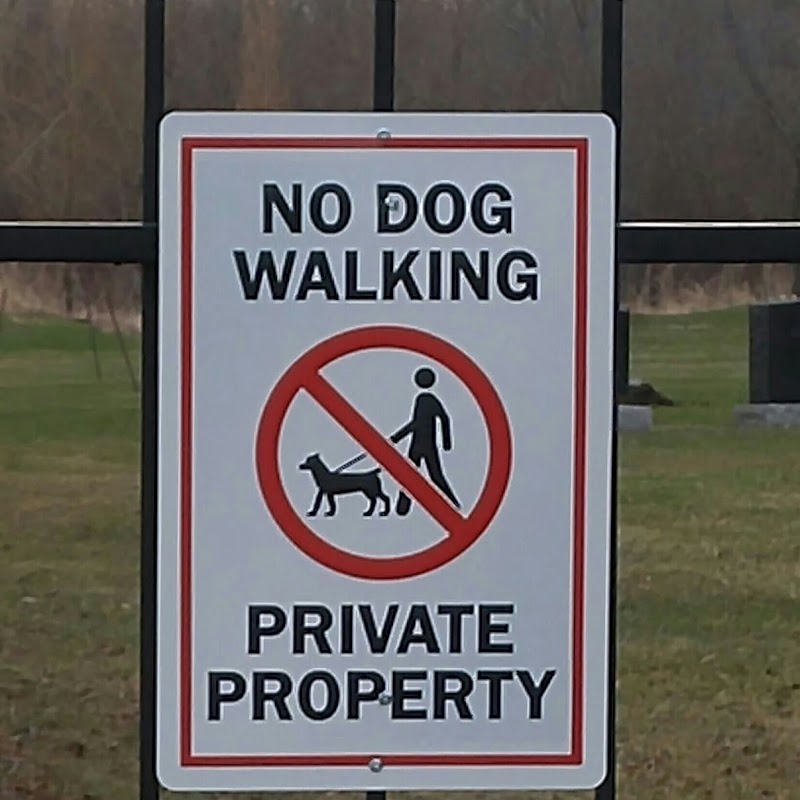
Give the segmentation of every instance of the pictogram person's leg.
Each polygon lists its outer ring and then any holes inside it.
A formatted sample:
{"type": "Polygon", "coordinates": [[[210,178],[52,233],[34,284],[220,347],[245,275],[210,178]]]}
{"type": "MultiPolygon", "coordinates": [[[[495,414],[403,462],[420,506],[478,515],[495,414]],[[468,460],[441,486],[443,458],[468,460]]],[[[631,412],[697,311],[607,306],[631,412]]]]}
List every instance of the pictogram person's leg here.
{"type": "MultiPolygon", "coordinates": [[[[396,512],[399,516],[404,516],[409,513],[411,506],[411,499],[405,492],[401,491],[398,496],[396,512]]],[[[409,455],[410,460],[419,468],[422,459],[418,454],[414,453],[409,455]]]]}
{"type": "Polygon", "coordinates": [[[460,504],[446,478],[443,471],[438,453],[434,450],[433,452],[425,457],[425,465],[432,481],[451,501],[456,508],[460,508],[460,504]]]}

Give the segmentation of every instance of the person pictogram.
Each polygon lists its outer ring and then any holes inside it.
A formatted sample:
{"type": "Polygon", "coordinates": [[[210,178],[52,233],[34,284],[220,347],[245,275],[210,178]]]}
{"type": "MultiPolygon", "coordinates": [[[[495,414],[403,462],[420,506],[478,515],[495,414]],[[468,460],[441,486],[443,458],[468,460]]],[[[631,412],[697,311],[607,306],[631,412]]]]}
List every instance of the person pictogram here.
{"type": "MultiPolygon", "coordinates": [[[[460,504],[444,474],[439,452],[437,432],[441,431],[441,443],[444,451],[450,451],[452,447],[451,424],[450,418],[445,408],[437,396],[428,390],[436,383],[436,375],[433,370],[427,367],[422,367],[415,372],[414,382],[422,391],[415,397],[411,420],[392,435],[389,440],[396,444],[411,435],[408,457],[418,468],[424,464],[432,482],[444,493],[456,508],[460,508],[460,504]]],[[[411,500],[405,492],[401,491],[398,496],[396,513],[401,516],[408,514],[411,507],[411,500]]]]}
{"type": "MultiPolygon", "coordinates": [[[[408,458],[418,468],[424,464],[431,480],[451,502],[455,507],[460,509],[460,503],[445,477],[439,452],[438,441],[440,431],[442,448],[446,451],[452,450],[451,420],[442,403],[436,395],[428,391],[437,380],[433,370],[427,367],[417,369],[414,378],[415,383],[422,390],[415,399],[411,420],[388,438],[394,445],[411,435],[408,458]]],[[[363,493],[370,503],[363,515],[372,516],[378,499],[384,506],[379,516],[387,516],[389,512],[389,500],[381,487],[380,466],[368,472],[345,472],[348,468],[366,458],[367,454],[363,452],[333,470],[328,468],[317,453],[307,457],[298,469],[310,472],[317,489],[312,509],[308,512],[308,516],[316,517],[324,497],[329,504],[325,516],[334,516],[337,512],[336,495],[363,493]]],[[[398,495],[395,511],[400,516],[408,515],[411,507],[411,498],[401,489],[398,495]]]]}

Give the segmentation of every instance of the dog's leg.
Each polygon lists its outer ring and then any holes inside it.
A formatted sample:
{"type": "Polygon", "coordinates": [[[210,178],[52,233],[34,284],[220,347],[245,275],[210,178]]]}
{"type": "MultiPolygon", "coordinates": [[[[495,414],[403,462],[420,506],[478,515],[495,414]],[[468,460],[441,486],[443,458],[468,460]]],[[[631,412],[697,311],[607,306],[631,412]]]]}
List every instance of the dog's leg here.
{"type": "Polygon", "coordinates": [[[408,514],[410,510],[411,506],[411,500],[405,493],[401,491],[398,496],[398,499],[396,511],[399,516],[404,516],[408,514]]]}
{"type": "Polygon", "coordinates": [[[323,492],[320,490],[318,490],[312,508],[308,513],[308,516],[316,516],[320,508],[323,496],[323,492]]]}
{"type": "Polygon", "coordinates": [[[377,499],[375,495],[371,495],[369,498],[369,504],[368,508],[364,511],[363,516],[368,517],[373,515],[376,505],[377,499]]]}
{"type": "Polygon", "coordinates": [[[382,490],[378,496],[383,504],[383,509],[379,512],[382,517],[388,516],[390,512],[390,508],[391,504],[390,499],[382,490]]]}
{"type": "Polygon", "coordinates": [[[334,495],[329,493],[326,496],[328,506],[328,510],[325,512],[325,516],[333,516],[336,512],[336,505],[334,495]]]}

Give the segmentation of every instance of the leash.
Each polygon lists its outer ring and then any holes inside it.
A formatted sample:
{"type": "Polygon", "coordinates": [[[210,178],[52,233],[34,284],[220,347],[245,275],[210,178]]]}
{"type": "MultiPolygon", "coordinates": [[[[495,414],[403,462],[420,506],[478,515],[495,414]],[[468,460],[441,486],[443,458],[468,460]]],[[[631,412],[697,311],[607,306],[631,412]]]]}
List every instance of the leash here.
{"type": "MultiPolygon", "coordinates": [[[[362,452],[362,453],[356,456],[343,464],[334,470],[333,471],[334,473],[338,473],[344,470],[366,458],[367,454],[362,452]]],[[[390,439],[390,441],[394,442],[398,441],[393,437],[398,434],[394,434],[390,439]]]]}
{"type": "Polygon", "coordinates": [[[338,473],[344,470],[366,458],[367,453],[362,453],[357,456],[351,459],[340,466],[333,471],[336,473],[338,473]]]}

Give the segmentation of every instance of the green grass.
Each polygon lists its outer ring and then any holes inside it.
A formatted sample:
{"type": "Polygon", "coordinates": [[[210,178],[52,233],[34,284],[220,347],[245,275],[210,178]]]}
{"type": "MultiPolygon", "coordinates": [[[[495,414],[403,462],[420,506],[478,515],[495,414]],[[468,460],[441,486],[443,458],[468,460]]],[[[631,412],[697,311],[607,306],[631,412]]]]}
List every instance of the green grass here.
{"type": "Polygon", "coordinates": [[[747,315],[744,309],[681,316],[639,317],[634,319],[632,375],[650,381],[680,405],[656,410],[656,429],[648,435],[625,437],[621,447],[619,495],[621,513],[620,590],[620,757],[622,796],[634,798],[796,798],[800,759],[800,543],[798,528],[800,433],[792,430],[738,430],[732,423],[732,406],[747,400],[747,315]]]}
{"type": "MultiPolygon", "coordinates": [[[[796,510],[800,504],[800,432],[736,429],[732,422],[732,405],[746,400],[747,317],[744,309],[691,315],[634,318],[632,375],[652,383],[679,405],[657,409],[654,432],[623,436],[620,451],[619,726],[620,798],[627,800],[797,799],[800,770],[800,548],[796,510]]],[[[34,320],[11,324],[6,319],[0,338],[0,799],[132,800],[136,786],[138,573],[138,400],[113,335],[96,335],[102,378],[98,380],[87,326],[34,320]]]]}
{"type": "MultiPolygon", "coordinates": [[[[130,797],[136,758],[136,674],[138,582],[137,546],[138,506],[138,393],[133,390],[115,336],[97,333],[96,344],[102,379],[98,379],[87,326],[37,321],[17,324],[5,321],[0,340],[0,650],[0,798],[130,797]]],[[[138,341],[128,339],[129,350],[138,358],[138,341]]]]}

